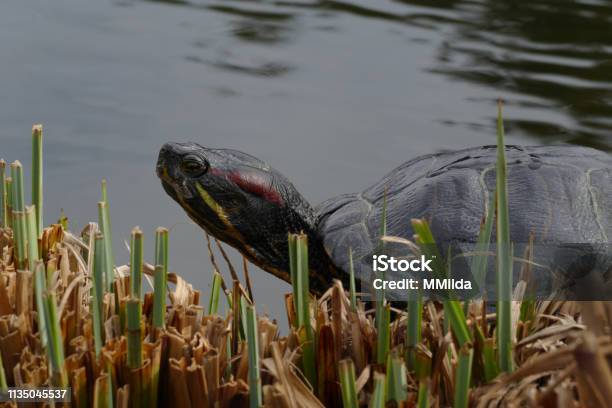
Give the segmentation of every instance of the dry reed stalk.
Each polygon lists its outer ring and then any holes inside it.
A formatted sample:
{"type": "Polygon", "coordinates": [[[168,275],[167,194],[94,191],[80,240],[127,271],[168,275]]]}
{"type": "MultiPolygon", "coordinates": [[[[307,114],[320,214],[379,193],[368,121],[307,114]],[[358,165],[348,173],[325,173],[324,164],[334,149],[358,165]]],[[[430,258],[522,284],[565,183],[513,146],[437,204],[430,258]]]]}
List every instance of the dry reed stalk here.
{"type": "Polygon", "coordinates": [[[32,284],[33,286],[32,273],[28,270],[18,270],[16,274],[17,278],[16,280],[15,309],[15,313],[18,315],[27,315],[32,309],[32,302],[33,298],[32,293],[32,284]]]}
{"type": "MultiPolygon", "coordinates": [[[[87,227],[84,241],[56,225],[44,229],[40,240],[41,258],[48,272],[47,279],[59,301],[58,315],[66,356],[66,367],[76,406],[102,405],[112,394],[116,406],[127,407],[145,393],[151,407],[157,394],[161,396],[156,406],[242,406],[248,403],[248,348],[244,341],[243,310],[253,295],[237,281],[232,286],[233,312],[225,317],[205,315],[199,303],[201,295],[175,273],[168,273],[170,302],[167,306],[166,328],[162,330],[152,328],[152,296],[145,293],[140,340],[142,344],[143,365],[136,369],[128,369],[124,317],[119,306],[126,301],[116,296],[120,287],[127,294],[129,280],[124,276],[130,267],[119,266],[113,284],[115,294],[103,298],[105,343],[99,360],[95,358],[89,294],[92,281],[88,278],[92,229],[87,227]]],[[[612,344],[610,334],[612,307],[605,302],[578,305],[571,302],[539,302],[534,305],[532,322],[517,321],[516,372],[499,376],[489,383],[485,379],[485,361],[480,357],[487,350],[495,351],[494,315],[486,313],[484,303],[469,305],[466,323],[474,337],[474,360],[470,400],[475,404],[526,405],[534,401],[555,405],[599,404],[609,399],[612,344]]],[[[340,404],[340,390],[337,366],[339,359],[353,359],[356,375],[355,388],[361,407],[369,402],[375,389],[372,361],[377,347],[376,326],[371,314],[359,300],[353,309],[348,292],[339,283],[335,283],[320,299],[310,301],[311,322],[315,332],[317,383],[311,388],[298,367],[302,354],[298,331],[280,337],[276,323],[260,315],[257,320],[263,404],[275,407],[317,407],[340,404]]],[[[11,230],[0,229],[0,342],[0,350],[8,384],[44,384],[50,379],[33,312],[32,293],[26,291],[27,276],[15,270],[11,230]]],[[[398,371],[406,388],[405,400],[396,402],[398,406],[411,406],[419,401],[439,406],[452,405],[455,389],[455,372],[462,350],[444,322],[445,315],[441,304],[426,302],[423,308],[421,341],[415,346],[417,371],[398,371]]],[[[407,317],[400,310],[389,328],[389,351],[393,356],[405,350],[407,317]]],[[[285,297],[289,323],[295,327],[297,318],[292,294],[285,297]]],[[[148,276],[154,273],[154,266],[145,263],[142,268],[148,276]]]]}
{"type": "Polygon", "coordinates": [[[14,311],[10,303],[10,299],[8,287],[6,282],[10,279],[6,272],[0,272],[0,316],[8,315],[14,311]]]}

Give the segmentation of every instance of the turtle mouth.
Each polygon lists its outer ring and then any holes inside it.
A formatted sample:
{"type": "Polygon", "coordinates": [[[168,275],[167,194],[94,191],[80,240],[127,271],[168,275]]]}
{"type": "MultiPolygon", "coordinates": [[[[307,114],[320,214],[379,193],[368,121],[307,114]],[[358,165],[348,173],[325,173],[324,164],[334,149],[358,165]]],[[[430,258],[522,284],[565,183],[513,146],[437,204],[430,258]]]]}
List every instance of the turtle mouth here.
{"type": "Polygon", "coordinates": [[[160,158],[157,163],[156,166],[156,173],[159,179],[163,180],[168,177],[167,170],[165,163],[165,161],[160,158]]]}
{"type": "Polygon", "coordinates": [[[177,183],[176,179],[170,175],[169,169],[164,158],[160,157],[156,166],[156,173],[161,182],[162,186],[168,195],[170,195],[174,200],[179,201],[179,192],[177,191],[180,186],[180,182],[177,183]]]}
{"type": "Polygon", "coordinates": [[[163,188],[165,191],[171,198],[180,203],[179,198],[179,197],[176,190],[172,184],[163,179],[161,179],[161,183],[163,188]]]}

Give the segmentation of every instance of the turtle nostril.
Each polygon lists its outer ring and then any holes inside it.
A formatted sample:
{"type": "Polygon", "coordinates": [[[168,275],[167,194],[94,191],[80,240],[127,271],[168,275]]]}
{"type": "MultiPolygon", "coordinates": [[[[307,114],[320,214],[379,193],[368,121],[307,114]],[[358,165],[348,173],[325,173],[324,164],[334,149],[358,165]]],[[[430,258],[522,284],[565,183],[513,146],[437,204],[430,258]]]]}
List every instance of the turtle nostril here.
{"type": "Polygon", "coordinates": [[[172,153],[172,148],[170,144],[166,143],[160,149],[156,166],[156,172],[159,178],[166,174],[166,170],[168,162],[170,162],[172,153]]]}

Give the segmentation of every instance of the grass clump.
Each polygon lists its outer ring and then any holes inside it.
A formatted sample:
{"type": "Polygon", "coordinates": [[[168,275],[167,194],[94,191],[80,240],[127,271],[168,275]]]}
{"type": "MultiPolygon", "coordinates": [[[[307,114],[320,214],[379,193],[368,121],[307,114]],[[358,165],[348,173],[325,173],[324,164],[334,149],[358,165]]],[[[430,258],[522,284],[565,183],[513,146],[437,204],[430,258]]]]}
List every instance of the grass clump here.
{"type": "MultiPolygon", "coordinates": [[[[42,228],[42,132],[34,129],[34,151],[37,162],[33,167],[33,206],[26,207],[23,198],[23,170],[18,161],[11,165],[11,177],[5,176],[5,161],[0,161],[0,387],[71,386],[72,404],[79,407],[213,407],[302,407],[469,406],[605,406],[612,398],[612,310],[607,303],[511,301],[512,265],[503,149],[499,149],[496,199],[489,203],[478,244],[487,250],[495,217],[497,234],[498,312],[490,314],[484,301],[461,302],[449,296],[441,301],[423,301],[420,295],[410,300],[407,310],[396,310],[383,298],[373,311],[357,294],[353,267],[347,289],[338,280],[318,299],[310,294],[307,237],[298,233],[288,237],[293,291],[285,298],[290,331],[282,337],[275,321],[256,312],[245,265],[245,289],[223,250],[233,284],[227,286],[219,267],[211,256],[212,293],[208,299],[168,268],[168,229],[157,228],[153,264],[147,263],[144,254],[144,234],[137,228],[132,232],[130,265],[114,265],[106,184],[98,208],[98,223],[90,223],[81,235],[70,232],[66,220],[42,228]],[[153,292],[143,292],[142,274],[153,280],[153,292]],[[221,290],[225,294],[227,314],[220,313],[221,290]],[[518,319],[512,319],[512,310],[522,311],[518,319]]],[[[413,219],[414,247],[436,261],[435,270],[443,275],[450,273],[446,260],[439,252],[427,222],[413,219]]],[[[474,276],[483,276],[488,258],[478,255],[471,264],[474,276]]],[[[498,144],[504,145],[500,110],[498,144]]]]}

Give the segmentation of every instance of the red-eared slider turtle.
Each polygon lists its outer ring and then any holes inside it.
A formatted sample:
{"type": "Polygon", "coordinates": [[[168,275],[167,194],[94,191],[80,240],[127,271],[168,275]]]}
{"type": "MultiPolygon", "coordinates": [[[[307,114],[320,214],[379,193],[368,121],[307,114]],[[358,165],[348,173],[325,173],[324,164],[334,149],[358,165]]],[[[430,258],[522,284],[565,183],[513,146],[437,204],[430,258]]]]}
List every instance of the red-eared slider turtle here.
{"type": "MultiPolygon", "coordinates": [[[[289,281],[287,233],[304,231],[308,236],[311,267],[311,289],[319,293],[327,288],[335,277],[347,282],[350,247],[356,259],[367,259],[356,263],[356,276],[361,279],[369,279],[368,262],[378,243],[385,194],[387,203],[387,234],[412,239],[411,218],[428,219],[437,242],[476,243],[482,219],[495,187],[496,146],[484,146],[417,157],[396,168],[375,184],[362,192],[334,197],[313,208],[282,174],[255,157],[235,150],[207,148],[195,143],[168,143],[161,148],[156,170],[167,193],[178,202],[193,220],[209,233],[234,247],[255,264],[285,281],[289,281]]],[[[604,275],[610,266],[607,256],[612,235],[612,158],[608,153],[585,147],[564,145],[534,147],[506,146],[507,172],[511,240],[515,243],[527,243],[531,232],[537,244],[555,246],[593,244],[587,263],[591,269],[604,262],[604,275]]],[[[554,256],[571,265],[571,249],[554,256]]]]}

